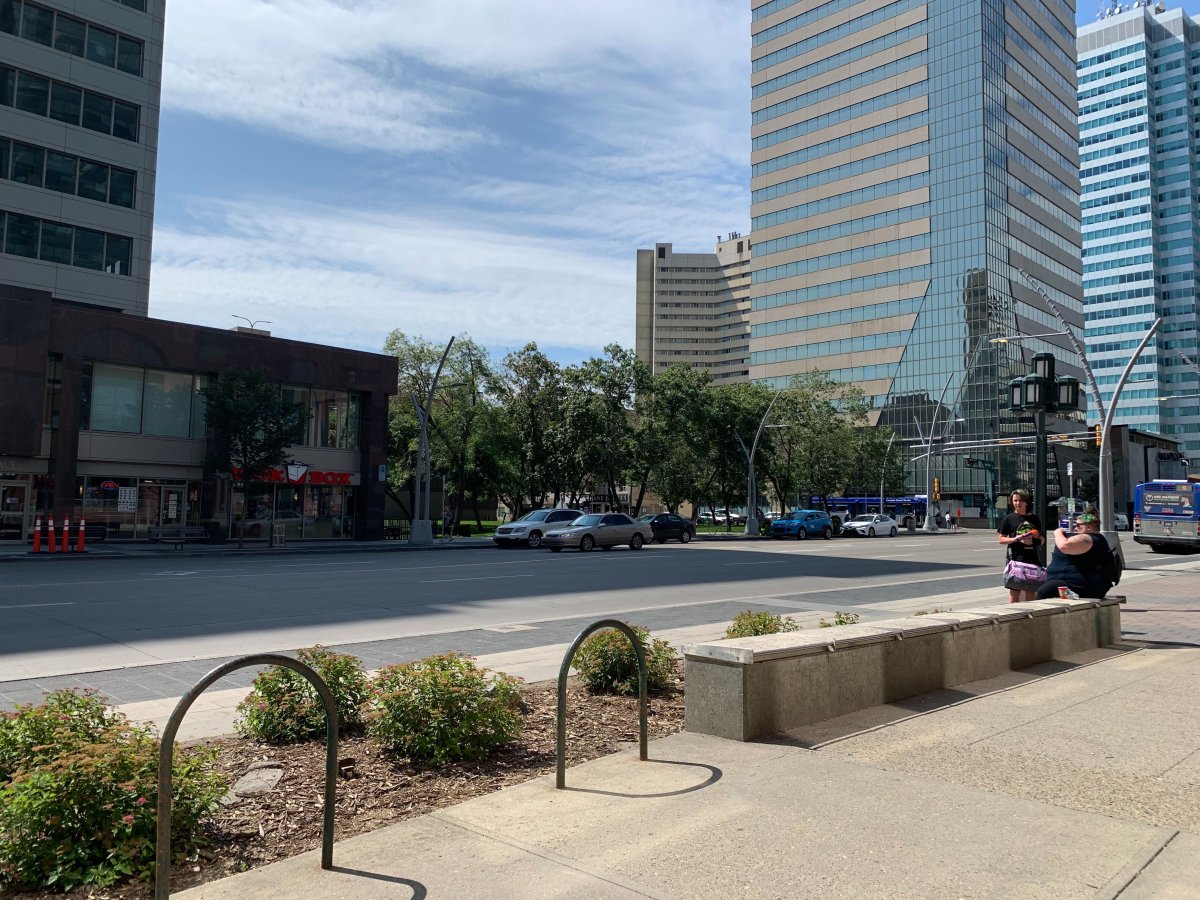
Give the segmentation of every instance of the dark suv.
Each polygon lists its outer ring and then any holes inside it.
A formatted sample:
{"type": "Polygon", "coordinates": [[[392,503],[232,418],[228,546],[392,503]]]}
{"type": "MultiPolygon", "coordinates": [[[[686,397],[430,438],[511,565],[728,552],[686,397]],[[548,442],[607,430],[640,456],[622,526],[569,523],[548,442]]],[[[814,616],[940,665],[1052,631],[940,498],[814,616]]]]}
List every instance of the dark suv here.
{"type": "Polygon", "coordinates": [[[536,548],[541,547],[543,534],[550,529],[567,525],[583,515],[582,511],[554,508],[533,510],[511,523],[497,528],[493,536],[494,543],[500,547],[520,545],[536,548]]]}

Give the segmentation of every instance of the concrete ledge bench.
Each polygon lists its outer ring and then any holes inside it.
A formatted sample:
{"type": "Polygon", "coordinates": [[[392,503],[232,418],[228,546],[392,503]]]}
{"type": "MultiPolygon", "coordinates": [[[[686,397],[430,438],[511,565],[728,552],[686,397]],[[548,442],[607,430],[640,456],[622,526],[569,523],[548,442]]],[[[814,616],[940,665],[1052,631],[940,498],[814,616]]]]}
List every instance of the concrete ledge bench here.
{"type": "Polygon", "coordinates": [[[151,526],[147,533],[147,541],[152,542],[171,542],[176,549],[182,549],[183,544],[189,540],[206,540],[209,536],[208,530],[201,526],[151,526]]]}
{"type": "Polygon", "coordinates": [[[1119,642],[1121,634],[1118,597],[1102,599],[1048,600],[876,621],[868,623],[687,645],[682,648],[686,662],[685,727],[689,731],[746,741],[879,705],[989,677],[1119,642]]]}

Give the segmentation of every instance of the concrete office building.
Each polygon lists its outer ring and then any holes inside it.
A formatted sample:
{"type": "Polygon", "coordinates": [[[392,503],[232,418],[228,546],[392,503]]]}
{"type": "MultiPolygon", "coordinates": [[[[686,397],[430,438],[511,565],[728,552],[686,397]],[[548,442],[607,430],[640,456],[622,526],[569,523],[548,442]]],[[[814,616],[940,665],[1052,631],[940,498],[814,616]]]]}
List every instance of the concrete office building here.
{"type": "Polygon", "coordinates": [[[749,268],[751,253],[749,240],[733,232],[718,242],[713,253],[676,253],[670,243],[656,244],[654,248],[637,250],[636,313],[635,344],[637,356],[656,374],[679,362],[709,372],[715,384],[747,381],[749,354],[749,268]]]}
{"type": "MultiPolygon", "coordinates": [[[[771,0],[754,4],[752,16],[752,194],[751,377],[782,389],[794,375],[817,367],[861,386],[874,403],[875,417],[909,440],[931,430],[954,439],[993,439],[1030,429],[999,403],[1009,379],[1028,373],[1032,353],[1053,351],[1059,374],[1080,375],[1077,358],[1061,335],[996,344],[992,338],[1062,331],[1046,303],[1018,274],[1023,269],[1038,279],[1072,323],[1082,325],[1073,4],[1064,0],[771,0]]],[[[990,488],[990,473],[948,458],[942,471],[942,489],[964,500],[990,488]]],[[[999,466],[999,482],[1031,483],[1032,452],[971,452],[999,466]]],[[[912,488],[924,487],[924,466],[914,467],[912,488]]],[[[1081,426],[1060,420],[1055,430],[1077,430],[1081,426]]]]}
{"type": "Polygon", "coordinates": [[[138,315],[147,315],[158,134],[165,0],[0,0],[0,264],[5,282],[51,293],[61,299],[94,304],[138,315]]]}
{"type": "Polygon", "coordinates": [[[1161,5],[1119,11],[1109,8],[1099,22],[1080,28],[1078,45],[1084,283],[1087,354],[1104,394],[1109,397],[1126,363],[1156,317],[1164,323],[1139,360],[1119,401],[1116,421],[1177,440],[1187,459],[1200,458],[1200,370],[1196,366],[1198,326],[1197,289],[1200,253],[1200,24],[1178,9],[1168,11],[1161,5]]]}

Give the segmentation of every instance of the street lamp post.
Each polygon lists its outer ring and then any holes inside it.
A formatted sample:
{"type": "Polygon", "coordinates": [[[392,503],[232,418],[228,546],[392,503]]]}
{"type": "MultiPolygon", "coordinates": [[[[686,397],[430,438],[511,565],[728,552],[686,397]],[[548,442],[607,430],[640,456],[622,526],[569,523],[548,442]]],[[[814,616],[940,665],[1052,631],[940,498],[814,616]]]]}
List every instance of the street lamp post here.
{"type": "Polygon", "coordinates": [[[432,526],[428,515],[429,511],[430,475],[429,471],[428,422],[434,396],[443,367],[455,339],[452,335],[446,346],[434,374],[423,407],[415,396],[412,399],[419,421],[418,456],[414,474],[414,506],[409,538],[409,544],[429,545],[433,543],[432,526]],[[424,480],[424,497],[422,490],[422,480],[424,480]]]}
{"type": "Polygon", "coordinates": [[[1115,387],[1107,411],[1095,376],[1086,358],[1085,350],[1056,303],[1040,283],[1023,269],[1019,272],[1046,303],[1064,328],[1069,341],[1079,358],[1102,424],[1099,458],[1099,508],[1101,533],[1109,545],[1120,552],[1120,536],[1114,525],[1112,456],[1110,432],[1119,396],[1128,380],[1136,361],[1162,323],[1161,317],[1154,321],[1141,342],[1132,355],[1119,381],[1115,387]]]}
{"type": "MultiPolygon", "coordinates": [[[[1034,505],[1034,513],[1040,517],[1046,513],[1046,475],[1047,443],[1045,416],[1047,412],[1077,410],[1079,406],[1079,381],[1073,376],[1055,376],[1055,356],[1051,353],[1041,353],[1033,355],[1033,372],[1009,382],[1009,407],[1014,410],[1021,410],[1034,414],[1036,439],[1034,505]]],[[[1039,555],[1044,559],[1045,543],[1039,546],[1039,555]]]]}
{"type": "Polygon", "coordinates": [[[744,534],[755,536],[760,533],[759,522],[757,516],[757,494],[754,467],[754,459],[759,441],[772,409],[782,392],[778,391],[772,398],[759,424],[751,448],[747,449],[743,440],[735,429],[734,434],[747,460],[748,467],[747,490],[747,514],[744,534]]]}

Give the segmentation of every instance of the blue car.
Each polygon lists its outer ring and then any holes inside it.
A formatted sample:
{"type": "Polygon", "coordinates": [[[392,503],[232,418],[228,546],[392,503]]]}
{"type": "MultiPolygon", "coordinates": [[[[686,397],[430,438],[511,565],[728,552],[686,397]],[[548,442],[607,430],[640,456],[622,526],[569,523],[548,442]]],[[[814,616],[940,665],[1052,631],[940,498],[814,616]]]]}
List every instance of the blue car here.
{"type": "Polygon", "coordinates": [[[801,510],[792,511],[771,523],[771,536],[775,539],[791,537],[801,540],[811,537],[822,537],[827,540],[833,537],[833,528],[831,519],[825,512],[818,510],[801,510]]]}

